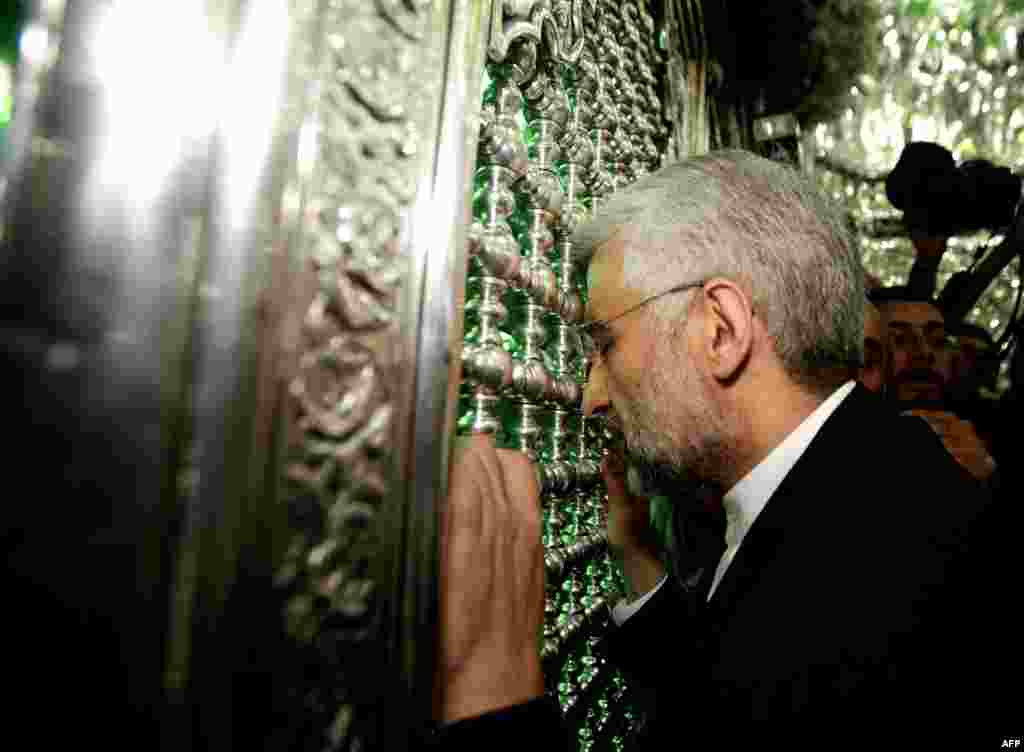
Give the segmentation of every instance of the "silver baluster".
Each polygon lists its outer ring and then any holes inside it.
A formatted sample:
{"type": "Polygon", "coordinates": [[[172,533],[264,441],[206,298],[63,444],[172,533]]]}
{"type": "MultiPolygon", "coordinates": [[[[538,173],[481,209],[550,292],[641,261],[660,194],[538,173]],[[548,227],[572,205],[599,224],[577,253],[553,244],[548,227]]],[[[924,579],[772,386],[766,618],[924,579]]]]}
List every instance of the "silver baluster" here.
{"type": "Polygon", "coordinates": [[[516,119],[523,103],[516,83],[504,78],[493,82],[483,113],[479,145],[477,182],[481,186],[474,201],[477,218],[469,232],[469,251],[473,261],[466,304],[467,322],[466,346],[463,351],[463,371],[466,385],[471,391],[469,398],[469,414],[460,419],[460,429],[471,432],[499,433],[502,427],[498,412],[499,394],[514,383],[512,359],[501,328],[508,315],[503,300],[510,279],[518,275],[521,257],[507,220],[514,209],[513,183],[526,172],[527,150],[516,119]]]}

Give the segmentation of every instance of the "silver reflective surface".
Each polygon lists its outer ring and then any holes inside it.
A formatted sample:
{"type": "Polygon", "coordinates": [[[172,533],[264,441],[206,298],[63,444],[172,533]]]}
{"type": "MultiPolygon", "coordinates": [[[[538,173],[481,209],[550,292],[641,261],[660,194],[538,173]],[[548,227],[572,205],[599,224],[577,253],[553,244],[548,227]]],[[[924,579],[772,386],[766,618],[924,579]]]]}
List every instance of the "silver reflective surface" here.
{"type": "MultiPolygon", "coordinates": [[[[56,634],[37,637],[53,659],[51,676],[75,670],[85,684],[104,671],[129,708],[118,731],[161,739],[166,747],[398,748],[430,713],[436,601],[436,506],[444,492],[453,371],[461,361],[460,316],[471,163],[476,140],[488,2],[403,0],[129,3],[40,3],[22,35],[16,115],[4,177],[3,350],[22,381],[28,403],[13,427],[47,449],[57,469],[39,485],[47,499],[73,496],[77,515],[66,515],[59,537],[46,532],[44,510],[30,507],[10,520],[20,544],[12,560],[22,573],[51,584],[58,597],[39,605],[41,613],[76,619],[91,607],[112,630],[92,658],[59,649],[56,634]],[[80,596],[56,563],[55,549],[83,562],[80,596]]],[[[82,717],[102,717],[83,699],[82,717]]]]}

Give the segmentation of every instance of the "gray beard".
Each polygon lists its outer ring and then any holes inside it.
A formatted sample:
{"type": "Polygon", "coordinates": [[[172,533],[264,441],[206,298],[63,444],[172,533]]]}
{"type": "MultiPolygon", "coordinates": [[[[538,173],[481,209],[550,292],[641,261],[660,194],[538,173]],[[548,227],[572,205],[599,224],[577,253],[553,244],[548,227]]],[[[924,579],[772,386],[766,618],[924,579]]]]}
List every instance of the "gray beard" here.
{"type": "Polygon", "coordinates": [[[684,468],[676,467],[671,463],[662,461],[654,461],[627,451],[626,464],[626,487],[631,494],[645,498],[652,498],[656,496],[663,496],[673,499],[695,492],[703,482],[684,468]]]}

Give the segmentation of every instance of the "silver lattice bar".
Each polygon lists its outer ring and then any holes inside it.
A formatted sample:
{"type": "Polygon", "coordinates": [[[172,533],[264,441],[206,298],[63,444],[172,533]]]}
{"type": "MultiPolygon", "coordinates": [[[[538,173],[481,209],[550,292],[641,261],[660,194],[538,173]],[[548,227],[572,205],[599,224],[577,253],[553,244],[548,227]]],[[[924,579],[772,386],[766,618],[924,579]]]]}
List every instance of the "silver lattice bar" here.
{"type": "Polygon", "coordinates": [[[614,191],[661,164],[662,154],[654,142],[667,137],[654,69],[660,63],[654,21],[644,3],[601,0],[503,3],[501,18],[493,17],[475,192],[475,221],[469,234],[470,264],[460,430],[495,433],[503,444],[523,450],[536,464],[543,494],[548,591],[543,653],[551,690],[558,697],[582,749],[589,750],[606,728],[614,676],[616,697],[624,698],[622,680],[604,663],[597,634],[620,585],[605,544],[603,487],[599,467],[605,436],[600,423],[581,415],[584,368],[575,327],[582,318],[585,284],[571,241],[572,231],[614,191]],[[598,697],[597,685],[609,690],[598,697]]]}

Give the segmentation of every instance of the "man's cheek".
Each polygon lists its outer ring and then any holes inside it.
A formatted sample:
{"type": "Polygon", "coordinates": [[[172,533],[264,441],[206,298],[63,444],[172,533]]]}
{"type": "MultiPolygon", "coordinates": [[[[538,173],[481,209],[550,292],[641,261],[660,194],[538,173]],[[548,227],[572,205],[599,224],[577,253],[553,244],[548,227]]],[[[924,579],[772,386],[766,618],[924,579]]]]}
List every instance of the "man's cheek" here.
{"type": "Polygon", "coordinates": [[[897,374],[900,363],[898,356],[892,353],[886,365],[886,377],[888,381],[892,381],[897,374]]]}
{"type": "Polygon", "coordinates": [[[889,367],[890,377],[898,377],[909,368],[910,364],[909,354],[901,351],[893,351],[890,356],[889,367]]]}
{"type": "Polygon", "coordinates": [[[942,352],[937,355],[935,369],[941,376],[944,385],[948,385],[953,379],[954,374],[953,367],[953,359],[951,353],[942,352]]]}

